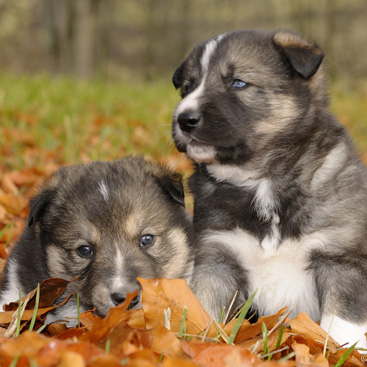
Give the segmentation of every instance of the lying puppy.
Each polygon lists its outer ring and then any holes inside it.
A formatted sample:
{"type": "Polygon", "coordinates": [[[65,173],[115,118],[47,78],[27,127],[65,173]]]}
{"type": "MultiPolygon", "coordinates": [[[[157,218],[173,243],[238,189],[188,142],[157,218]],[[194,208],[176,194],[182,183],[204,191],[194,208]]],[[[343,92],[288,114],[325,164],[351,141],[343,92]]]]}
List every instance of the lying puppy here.
{"type": "Polygon", "coordinates": [[[329,112],[322,62],[323,54],[318,46],[289,31],[271,31],[247,30],[222,35],[211,39],[196,47],[173,75],[173,84],[181,90],[182,99],[175,111],[173,119],[173,137],[178,150],[187,154],[196,164],[195,172],[188,183],[194,196],[194,230],[199,243],[191,285],[204,306],[217,319],[223,306],[228,306],[237,289],[239,293],[234,307],[238,306],[257,289],[254,305],[260,315],[272,314],[287,304],[293,316],[304,310],[326,330],[331,326],[331,335],[340,343],[359,341],[358,347],[367,347],[365,335],[367,326],[367,172],[356,153],[348,134],[329,112]]]}
{"type": "MultiPolygon", "coordinates": [[[[105,316],[110,308],[124,301],[126,294],[139,288],[136,277],[153,278],[185,278],[190,276],[192,268],[192,257],[190,247],[190,238],[192,234],[192,220],[184,208],[184,195],[180,175],[165,168],[145,161],[141,158],[128,157],[114,162],[95,162],[84,165],[66,167],[59,169],[31,202],[28,225],[9,257],[3,276],[0,301],[1,305],[18,299],[20,287],[24,294],[32,290],[44,279],[54,277],[70,280],[78,276],[77,280],[70,283],[64,297],[73,291],[74,297],[47,319],[48,323],[66,316],[75,318],[77,311],[75,294],[79,293],[81,312],[95,307],[97,315],[105,316]]],[[[140,300],[136,299],[130,307],[138,307],[140,300]]]]}

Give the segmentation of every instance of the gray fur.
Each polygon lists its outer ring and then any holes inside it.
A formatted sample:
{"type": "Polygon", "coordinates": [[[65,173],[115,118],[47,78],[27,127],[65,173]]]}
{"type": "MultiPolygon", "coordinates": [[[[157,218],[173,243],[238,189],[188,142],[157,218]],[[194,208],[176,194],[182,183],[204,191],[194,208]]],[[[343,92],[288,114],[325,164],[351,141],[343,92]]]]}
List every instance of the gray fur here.
{"type": "MultiPolygon", "coordinates": [[[[236,289],[239,293],[234,307],[241,304],[256,287],[259,291],[254,303],[260,315],[278,311],[277,306],[293,307],[293,315],[305,310],[324,327],[331,314],[337,319],[336,323],[352,325],[346,341],[354,342],[353,337],[360,338],[360,346],[367,346],[363,334],[367,328],[367,171],[356,153],[347,131],[329,112],[323,63],[323,54],[319,47],[291,31],[269,31],[249,30],[225,34],[207,41],[196,47],[175,73],[173,80],[175,87],[181,89],[182,99],[174,112],[172,132],[176,147],[195,162],[195,171],[189,182],[194,198],[194,231],[198,244],[191,286],[212,316],[218,317],[223,305],[228,307],[236,289]],[[248,83],[243,88],[234,87],[234,79],[248,83]],[[300,289],[292,289],[291,276],[300,289]]],[[[339,332],[331,334],[342,343],[346,338],[339,332]]]]}
{"type": "Polygon", "coordinates": [[[11,302],[11,290],[17,291],[20,286],[24,294],[35,288],[40,281],[52,277],[68,279],[79,278],[71,283],[59,302],[71,291],[75,296],[63,307],[49,317],[48,321],[76,315],[75,295],[79,292],[82,312],[96,307],[96,313],[104,317],[110,308],[123,301],[127,293],[140,288],[136,277],[151,278],[186,278],[190,276],[192,268],[191,240],[192,220],[185,210],[181,176],[165,167],[148,162],[139,157],[127,157],[121,160],[110,162],[93,162],[88,164],[60,168],[41,189],[39,193],[31,202],[28,225],[9,257],[2,280],[0,304],[11,302]],[[145,248],[141,244],[141,236],[147,234],[156,236],[154,244],[145,248]],[[77,250],[86,245],[91,246],[94,252],[93,256],[81,256],[77,250]]]}

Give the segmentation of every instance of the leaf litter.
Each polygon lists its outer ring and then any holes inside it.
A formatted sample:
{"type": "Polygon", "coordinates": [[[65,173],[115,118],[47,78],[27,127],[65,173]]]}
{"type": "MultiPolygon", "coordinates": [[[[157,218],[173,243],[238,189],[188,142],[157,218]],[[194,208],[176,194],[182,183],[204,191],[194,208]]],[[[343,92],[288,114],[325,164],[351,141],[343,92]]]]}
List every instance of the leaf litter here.
{"type": "MultiPolygon", "coordinates": [[[[257,322],[252,324],[246,319],[239,324],[237,318],[224,325],[212,321],[183,279],[139,279],[142,289],[142,309],[128,310],[129,303],[137,294],[130,294],[124,303],[110,310],[109,314],[103,319],[88,311],[80,315],[80,327],[69,328],[65,323],[55,323],[44,326],[47,314],[63,304],[54,305],[55,300],[64,293],[68,282],[62,279],[48,279],[40,284],[40,295],[38,307],[34,313],[36,301],[36,289],[23,297],[21,303],[24,307],[20,322],[20,335],[16,337],[4,337],[5,333],[17,322],[19,302],[14,302],[4,307],[4,312],[0,312],[0,366],[76,367],[80,366],[93,367],[138,366],[187,367],[200,366],[204,367],[275,366],[333,366],[342,364],[347,367],[365,366],[363,355],[354,349],[349,355],[316,323],[304,312],[293,319],[288,318],[286,309],[279,310],[277,314],[259,318],[257,322]],[[35,313],[35,324],[33,331],[28,330],[35,313]],[[234,343],[226,344],[232,334],[234,343]]],[[[28,201],[36,191],[36,187],[48,177],[57,166],[51,164],[44,170],[26,168],[22,171],[8,171],[5,166],[0,166],[0,274],[13,245],[23,230],[28,213],[28,201]]]]}

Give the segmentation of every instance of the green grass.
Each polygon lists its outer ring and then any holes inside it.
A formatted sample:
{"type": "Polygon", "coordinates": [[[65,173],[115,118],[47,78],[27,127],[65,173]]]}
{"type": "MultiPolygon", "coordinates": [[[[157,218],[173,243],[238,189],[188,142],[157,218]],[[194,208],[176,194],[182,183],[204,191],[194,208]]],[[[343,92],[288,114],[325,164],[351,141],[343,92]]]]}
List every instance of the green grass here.
{"type": "Polygon", "coordinates": [[[179,98],[170,82],[145,85],[137,83],[128,85],[98,81],[90,82],[83,82],[70,78],[53,78],[45,75],[31,76],[6,75],[0,75],[0,158],[11,168],[21,168],[25,166],[42,165],[46,157],[54,159],[58,163],[78,163],[87,158],[93,160],[115,159],[130,153],[139,153],[154,157],[166,155],[174,150],[170,137],[170,125],[172,112],[179,98]]]}
{"type": "MultiPolygon", "coordinates": [[[[100,81],[82,82],[68,77],[52,77],[44,75],[26,76],[7,74],[0,74],[0,161],[6,164],[9,169],[21,169],[25,167],[42,167],[48,160],[60,164],[72,164],[88,160],[103,160],[116,159],[128,154],[140,153],[155,159],[169,155],[177,154],[171,140],[170,127],[172,113],[179,99],[178,93],[174,89],[169,80],[149,84],[135,83],[128,84],[100,81]]],[[[356,142],[358,149],[361,153],[367,151],[367,124],[366,115],[367,81],[360,81],[347,87],[343,82],[334,83],[330,91],[332,110],[349,129],[356,142]]]]}

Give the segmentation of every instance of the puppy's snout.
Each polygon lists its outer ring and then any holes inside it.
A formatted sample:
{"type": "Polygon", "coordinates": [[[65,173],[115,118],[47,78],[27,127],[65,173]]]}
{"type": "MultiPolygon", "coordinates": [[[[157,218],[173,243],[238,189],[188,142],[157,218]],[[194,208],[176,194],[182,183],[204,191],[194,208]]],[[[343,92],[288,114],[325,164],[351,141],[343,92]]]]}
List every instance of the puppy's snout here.
{"type": "Polygon", "coordinates": [[[178,123],[182,131],[190,132],[197,127],[201,119],[201,114],[197,112],[189,111],[191,112],[183,112],[178,115],[177,120],[178,123]]]}
{"type": "MultiPolygon", "coordinates": [[[[110,295],[113,302],[116,306],[124,302],[126,298],[127,292],[123,292],[119,293],[117,292],[110,295]]],[[[128,307],[128,309],[131,309],[138,305],[140,301],[140,299],[139,295],[133,299],[128,307]]]]}
{"type": "Polygon", "coordinates": [[[113,293],[111,296],[112,300],[115,305],[118,305],[125,301],[126,297],[126,293],[113,293]]]}

